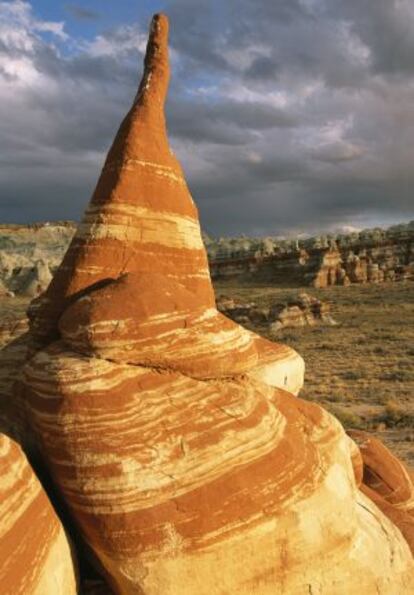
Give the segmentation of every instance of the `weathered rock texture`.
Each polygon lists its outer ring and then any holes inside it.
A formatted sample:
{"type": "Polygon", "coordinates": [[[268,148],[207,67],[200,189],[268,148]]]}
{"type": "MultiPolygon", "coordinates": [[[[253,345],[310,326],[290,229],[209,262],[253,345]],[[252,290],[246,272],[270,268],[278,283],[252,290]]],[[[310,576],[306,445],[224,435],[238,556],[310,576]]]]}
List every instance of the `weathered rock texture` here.
{"type": "Polygon", "coordinates": [[[302,248],[295,246],[279,247],[269,254],[262,250],[247,250],[235,253],[229,250],[217,254],[214,250],[214,244],[209,245],[210,268],[213,278],[221,278],[243,276],[280,285],[299,286],[309,285],[320,288],[336,285],[347,286],[352,283],[378,283],[396,281],[403,281],[414,278],[414,224],[409,224],[405,232],[393,237],[386,237],[386,231],[381,239],[373,240],[362,237],[351,245],[344,242],[340,245],[323,246],[313,245],[302,248]]]}
{"type": "Polygon", "coordinates": [[[45,291],[49,284],[53,273],[59,266],[76,228],[75,224],[71,222],[56,222],[52,224],[48,223],[28,225],[0,225],[0,279],[1,283],[0,292],[10,296],[17,295],[33,298],[45,291]]]}
{"type": "Polygon", "coordinates": [[[305,274],[309,283],[317,288],[321,288],[338,284],[349,285],[350,282],[348,277],[342,267],[342,261],[341,256],[338,250],[329,249],[318,254],[314,254],[312,259],[310,256],[304,257],[304,262],[309,270],[305,274]]]}
{"type": "Polygon", "coordinates": [[[408,469],[406,469],[403,463],[392,454],[382,442],[366,432],[358,430],[351,430],[347,432],[358,446],[362,457],[363,465],[363,484],[362,489],[393,522],[398,526],[414,553],[414,485],[408,469]]]}
{"type": "Polygon", "coordinates": [[[14,312],[2,311],[2,319],[0,323],[0,432],[4,432],[16,439],[21,445],[29,435],[28,426],[25,419],[24,404],[17,386],[27,355],[27,342],[28,320],[22,309],[16,308],[14,312]]]}
{"type": "Polygon", "coordinates": [[[248,324],[263,326],[268,328],[270,332],[275,333],[284,328],[324,325],[332,326],[337,324],[331,315],[329,304],[322,301],[306,293],[302,293],[293,297],[287,302],[279,302],[271,304],[265,308],[258,308],[254,302],[250,303],[246,303],[223,296],[218,296],[217,303],[218,310],[233,320],[241,324],[248,324]]]}
{"type": "Polygon", "coordinates": [[[181,170],[168,145],[163,110],[168,81],[167,18],[161,15],[153,18],[142,83],[134,103],[117,134],[86,215],[61,266],[33,315],[32,332],[40,348],[25,368],[26,396],[50,469],[83,534],[110,575],[117,592],[125,594],[177,595],[239,593],[403,593],[413,588],[413,560],[407,544],[396,527],[357,488],[351,462],[351,443],[338,422],[316,405],[304,402],[275,386],[285,385],[297,391],[303,379],[303,362],[293,350],[260,339],[217,312],[196,212],[181,170]]]}
{"type": "Polygon", "coordinates": [[[41,485],[38,481],[19,446],[3,434],[0,434],[0,592],[5,595],[75,595],[77,591],[75,567],[70,546],[63,528],[50,503],[41,485]]]}
{"type": "Polygon", "coordinates": [[[347,286],[352,283],[375,283],[375,284],[392,281],[402,281],[414,278],[414,250],[412,240],[398,242],[366,248],[362,246],[357,249],[335,249],[321,250],[319,254],[315,254],[306,261],[306,265],[309,270],[304,274],[308,281],[315,287],[322,288],[334,285],[340,285],[347,286]]]}
{"type": "MultiPolygon", "coordinates": [[[[402,230],[368,230],[364,233],[344,235],[330,246],[322,245],[316,237],[305,240],[278,241],[267,238],[258,239],[236,238],[213,240],[203,233],[203,241],[207,248],[212,277],[250,277],[256,280],[264,280],[280,285],[326,287],[333,285],[347,286],[352,283],[379,283],[414,279],[414,221],[401,226],[402,230]]],[[[76,223],[67,221],[26,225],[0,225],[0,295],[36,297],[46,289],[52,274],[56,271],[76,230],[76,223]]]]}

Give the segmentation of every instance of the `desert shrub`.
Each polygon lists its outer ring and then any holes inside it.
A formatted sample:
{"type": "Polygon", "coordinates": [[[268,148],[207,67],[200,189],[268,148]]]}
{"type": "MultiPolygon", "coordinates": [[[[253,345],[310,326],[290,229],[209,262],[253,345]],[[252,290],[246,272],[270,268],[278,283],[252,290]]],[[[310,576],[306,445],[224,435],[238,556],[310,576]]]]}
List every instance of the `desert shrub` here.
{"type": "Polygon", "coordinates": [[[389,352],[384,347],[380,346],[376,346],[373,350],[373,353],[377,355],[385,355],[389,352]]]}
{"type": "Polygon", "coordinates": [[[296,335],[290,332],[283,332],[282,331],[281,336],[283,339],[283,341],[290,342],[294,342],[297,337],[296,335]]]}
{"type": "Polygon", "coordinates": [[[331,344],[326,343],[322,343],[320,344],[315,346],[316,349],[324,351],[323,350],[333,351],[332,350],[333,348],[331,344]]]}
{"type": "Polygon", "coordinates": [[[386,341],[390,341],[392,342],[401,340],[400,339],[400,337],[398,335],[389,333],[379,333],[381,334],[377,334],[375,337],[376,340],[386,341]]]}
{"type": "Polygon", "coordinates": [[[408,371],[404,370],[398,370],[390,372],[381,375],[379,380],[403,382],[408,381],[412,379],[412,375],[413,374],[408,371]]]}
{"type": "Polygon", "coordinates": [[[399,413],[403,410],[401,404],[397,401],[393,399],[389,399],[386,403],[385,406],[386,411],[388,415],[392,415],[398,412],[399,413]]]}
{"type": "Polygon", "coordinates": [[[347,398],[345,395],[337,393],[330,393],[325,397],[328,401],[333,402],[343,402],[347,400],[347,398]]]}
{"type": "Polygon", "coordinates": [[[389,399],[385,405],[385,410],[383,414],[379,417],[379,421],[384,422],[388,427],[399,426],[412,426],[414,423],[414,415],[406,411],[402,404],[394,399],[389,399]]]}
{"type": "Polygon", "coordinates": [[[342,373],[342,378],[346,380],[358,380],[363,374],[362,372],[358,372],[351,370],[350,370],[342,373]]]}
{"type": "Polygon", "coordinates": [[[359,429],[364,427],[364,423],[361,417],[353,412],[348,410],[341,407],[332,406],[329,409],[332,414],[337,418],[346,429],[354,428],[355,429],[359,429]]]}

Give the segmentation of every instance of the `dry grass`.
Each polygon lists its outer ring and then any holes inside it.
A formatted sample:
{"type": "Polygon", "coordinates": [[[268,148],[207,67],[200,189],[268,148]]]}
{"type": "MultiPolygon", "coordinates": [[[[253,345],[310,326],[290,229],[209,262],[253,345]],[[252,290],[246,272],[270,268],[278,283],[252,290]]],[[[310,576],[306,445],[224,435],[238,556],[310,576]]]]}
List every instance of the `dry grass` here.
{"type": "MultiPolygon", "coordinates": [[[[414,465],[414,286],[413,282],[343,287],[334,287],[327,289],[297,288],[293,289],[239,285],[234,282],[229,281],[216,284],[216,292],[255,302],[264,307],[275,301],[284,301],[290,296],[305,291],[331,304],[332,314],[339,325],[335,327],[310,327],[284,330],[279,333],[276,340],[291,345],[304,357],[306,364],[305,386],[301,393],[301,397],[319,402],[337,416],[346,427],[357,427],[373,431],[409,462],[414,465]]],[[[256,326],[255,331],[271,338],[266,327],[256,326]]]]}

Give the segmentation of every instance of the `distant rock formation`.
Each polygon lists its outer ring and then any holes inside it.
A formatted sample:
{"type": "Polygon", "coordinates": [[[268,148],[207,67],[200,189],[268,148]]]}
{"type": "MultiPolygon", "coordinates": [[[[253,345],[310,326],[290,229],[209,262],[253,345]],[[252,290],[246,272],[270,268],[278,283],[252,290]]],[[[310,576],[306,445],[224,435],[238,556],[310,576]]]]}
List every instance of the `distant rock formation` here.
{"type": "Polygon", "coordinates": [[[414,279],[414,221],[397,230],[393,228],[388,231],[378,230],[374,233],[357,234],[357,237],[343,236],[336,241],[320,241],[316,238],[292,242],[272,242],[270,238],[259,240],[221,240],[215,242],[209,238],[207,241],[212,278],[244,277],[293,286],[313,286],[317,288],[323,288],[334,285],[346,286],[355,283],[378,283],[414,279]]]}
{"type": "Polygon", "coordinates": [[[17,279],[14,280],[17,286],[14,292],[27,297],[36,297],[42,294],[47,288],[52,278],[52,276],[48,264],[43,260],[37,260],[33,267],[23,271],[23,274],[19,274],[17,279]]]}
{"type": "Polygon", "coordinates": [[[32,420],[51,472],[85,538],[108,573],[118,594],[211,595],[222,593],[371,593],[409,593],[414,587],[414,561],[402,534],[357,487],[350,456],[356,448],[335,419],[317,405],[302,401],[277,386],[299,390],[303,376],[303,361],[292,349],[267,342],[217,312],[197,215],[180,167],[168,146],[163,108],[169,77],[166,16],[157,15],[152,22],[142,82],[135,100],[114,141],[86,214],[57,273],[32,314],[31,332],[35,354],[25,367],[25,389],[32,420]]]}
{"type": "Polygon", "coordinates": [[[30,225],[0,225],[0,294],[17,295],[32,298],[38,296],[46,290],[50,282],[53,273],[59,266],[76,229],[76,224],[72,222],[56,222],[30,225]]]}
{"type": "MultiPolygon", "coordinates": [[[[414,222],[384,230],[367,230],[361,233],[339,236],[339,240],[321,241],[319,237],[306,240],[278,241],[269,238],[255,239],[237,238],[214,240],[202,233],[203,243],[207,246],[210,270],[213,278],[248,277],[284,285],[326,287],[333,285],[346,286],[353,283],[379,283],[414,279],[414,222]]],[[[76,224],[72,222],[50,222],[33,225],[0,225],[0,295],[33,297],[45,290],[50,280],[50,274],[46,272],[46,276],[36,269],[39,262],[53,274],[57,269],[76,230],[76,224]],[[31,285],[26,280],[35,277],[42,279],[31,285]]]]}
{"type": "Polygon", "coordinates": [[[315,287],[322,288],[334,285],[341,285],[346,286],[352,283],[375,283],[375,284],[392,281],[402,281],[414,278],[414,241],[393,244],[368,249],[363,247],[358,252],[347,249],[329,249],[321,252],[312,259],[305,261],[310,271],[305,274],[310,282],[315,287]]]}
{"type": "Polygon", "coordinates": [[[223,295],[218,297],[217,302],[218,310],[233,320],[241,324],[266,325],[273,334],[284,328],[324,325],[333,326],[337,324],[330,314],[330,309],[329,304],[323,302],[316,298],[305,293],[302,293],[297,296],[292,298],[286,303],[275,303],[266,308],[258,308],[255,303],[246,303],[230,299],[223,295]]]}
{"type": "Polygon", "coordinates": [[[62,525],[52,507],[40,483],[33,473],[27,460],[19,446],[6,436],[0,433],[0,592],[4,595],[35,595],[77,595],[77,581],[73,555],[62,525]]]}

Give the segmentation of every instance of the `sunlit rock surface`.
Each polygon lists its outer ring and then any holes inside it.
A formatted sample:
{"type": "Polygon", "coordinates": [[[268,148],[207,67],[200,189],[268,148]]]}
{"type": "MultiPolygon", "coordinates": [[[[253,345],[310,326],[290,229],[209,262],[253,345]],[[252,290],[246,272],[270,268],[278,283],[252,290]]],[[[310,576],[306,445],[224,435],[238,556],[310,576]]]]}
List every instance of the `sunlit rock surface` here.
{"type": "Polygon", "coordinates": [[[145,64],[145,72],[136,98],[115,139],[83,221],[58,272],[32,315],[33,350],[38,350],[25,367],[26,394],[32,418],[52,474],[84,536],[111,577],[115,591],[125,594],[177,595],[325,593],[331,595],[349,593],[406,593],[413,589],[413,558],[399,530],[357,487],[351,459],[356,450],[338,422],[315,404],[303,402],[277,386],[299,390],[303,380],[303,361],[292,349],[263,340],[217,312],[196,210],[179,165],[168,146],[163,107],[168,84],[167,19],[161,15],[153,19],[145,64]]]}
{"type": "Polygon", "coordinates": [[[409,471],[401,461],[391,453],[383,443],[368,433],[360,430],[351,430],[347,432],[358,446],[363,462],[363,482],[362,489],[393,522],[398,526],[414,553],[414,484],[409,471]]]}
{"type": "Polygon", "coordinates": [[[77,590],[75,569],[71,549],[63,528],[46,495],[19,446],[5,435],[0,433],[0,592],[4,595],[75,595],[77,590]]]}

